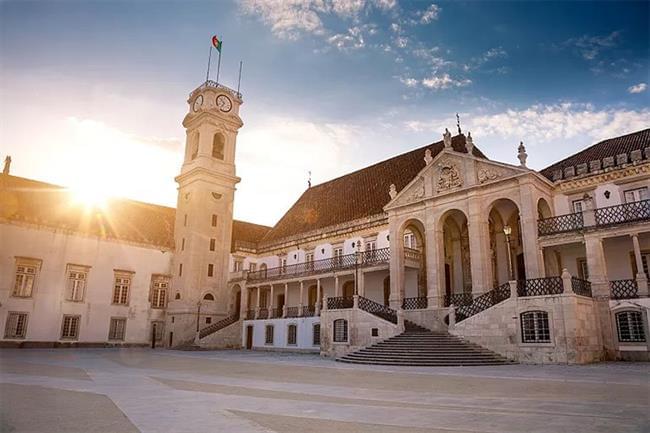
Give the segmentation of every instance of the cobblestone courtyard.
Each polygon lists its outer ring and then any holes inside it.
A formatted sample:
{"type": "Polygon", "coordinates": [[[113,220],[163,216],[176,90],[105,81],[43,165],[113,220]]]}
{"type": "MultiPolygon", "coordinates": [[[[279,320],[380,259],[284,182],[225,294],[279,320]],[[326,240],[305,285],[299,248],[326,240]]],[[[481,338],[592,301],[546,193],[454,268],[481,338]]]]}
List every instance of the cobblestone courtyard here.
{"type": "Polygon", "coordinates": [[[526,366],[443,368],[374,367],[343,365],[316,356],[234,351],[210,352],[186,352],[138,349],[118,350],[34,350],[0,350],[0,428],[2,432],[274,432],[301,433],[351,432],[400,433],[443,432],[646,432],[650,430],[650,365],[616,363],[581,366],[526,366]]]}

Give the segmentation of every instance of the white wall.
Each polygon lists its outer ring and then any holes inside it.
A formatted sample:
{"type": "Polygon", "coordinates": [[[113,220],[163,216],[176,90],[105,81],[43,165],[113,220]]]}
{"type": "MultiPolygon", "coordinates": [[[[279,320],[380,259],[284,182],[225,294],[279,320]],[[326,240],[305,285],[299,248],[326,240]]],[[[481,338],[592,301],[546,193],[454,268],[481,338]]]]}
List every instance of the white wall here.
{"type": "Polygon", "coordinates": [[[117,242],[60,233],[48,230],[39,230],[4,224],[0,228],[0,324],[4,327],[8,311],[28,312],[28,327],[25,340],[40,341],[56,341],[60,338],[62,315],[67,314],[81,315],[79,342],[108,342],[108,331],[111,317],[127,317],[125,343],[146,343],[150,340],[151,320],[164,320],[164,310],[151,309],[148,298],[152,274],[169,274],[172,253],[117,242]],[[15,256],[29,257],[43,260],[31,299],[11,297],[15,275],[15,256]],[[90,265],[84,302],[65,301],[66,272],[67,264],[90,265]],[[131,284],[129,306],[112,305],[114,269],[135,271],[131,284]]]}
{"type": "Polygon", "coordinates": [[[303,318],[280,319],[258,320],[250,320],[244,321],[242,336],[242,344],[245,348],[247,328],[249,325],[253,325],[253,348],[267,350],[283,350],[320,351],[320,345],[313,345],[313,324],[320,324],[320,317],[307,317],[303,318]],[[287,343],[287,330],[289,324],[297,324],[297,344],[289,346],[287,343]],[[274,341],[272,345],[265,344],[265,331],[266,325],[274,325],[274,341]]]}

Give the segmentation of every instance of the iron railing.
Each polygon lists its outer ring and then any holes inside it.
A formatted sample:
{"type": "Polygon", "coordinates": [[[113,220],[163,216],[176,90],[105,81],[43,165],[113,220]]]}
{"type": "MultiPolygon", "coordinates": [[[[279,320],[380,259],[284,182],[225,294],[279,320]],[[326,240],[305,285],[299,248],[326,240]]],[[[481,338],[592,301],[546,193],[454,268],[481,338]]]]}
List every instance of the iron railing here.
{"type": "Polygon", "coordinates": [[[471,304],[467,305],[460,305],[454,308],[457,323],[468,318],[504,301],[510,297],[511,293],[509,282],[502,285],[473,299],[471,304]]]}
{"type": "Polygon", "coordinates": [[[327,300],[327,309],[329,310],[346,309],[353,308],[354,301],[352,297],[328,297],[327,300]]]}
{"type": "Polygon", "coordinates": [[[413,297],[409,298],[404,298],[402,304],[402,309],[406,310],[421,309],[426,309],[428,306],[428,302],[427,297],[413,297]]]}
{"type": "Polygon", "coordinates": [[[623,280],[618,280],[610,281],[610,291],[612,299],[631,299],[639,297],[637,281],[634,279],[625,279],[623,280]]]}
{"type": "Polygon", "coordinates": [[[373,301],[364,297],[359,296],[358,301],[359,310],[360,309],[395,324],[398,322],[397,316],[397,312],[389,307],[383,305],[373,301]]]}
{"type": "Polygon", "coordinates": [[[300,308],[296,306],[294,307],[286,307],[286,317],[289,318],[294,318],[299,317],[300,309],[300,308]]]}
{"type": "Polygon", "coordinates": [[[266,308],[261,308],[258,310],[257,319],[265,319],[269,318],[269,310],[266,308]]]}
{"type": "Polygon", "coordinates": [[[274,308],[270,310],[270,314],[269,318],[281,318],[283,313],[282,308],[274,308]]]}
{"type": "Polygon", "coordinates": [[[390,260],[390,248],[384,248],[351,254],[333,257],[316,261],[311,261],[261,270],[254,272],[249,272],[247,276],[247,281],[270,280],[332,272],[336,270],[351,269],[358,265],[360,267],[365,267],[387,262],[390,260]]]}
{"type": "Polygon", "coordinates": [[[230,325],[239,321],[239,314],[237,313],[223,319],[200,330],[199,333],[199,338],[203,338],[220,330],[230,325]]]}
{"type": "Polygon", "coordinates": [[[458,293],[456,294],[450,294],[444,296],[444,307],[448,307],[453,304],[455,306],[464,305],[468,305],[472,304],[473,300],[473,293],[458,293]]]}
{"type": "Polygon", "coordinates": [[[584,228],[583,213],[572,213],[538,220],[538,235],[541,236],[577,231],[584,228]]]}
{"type": "Polygon", "coordinates": [[[591,283],[587,280],[581,279],[574,277],[572,277],[571,281],[572,289],[574,293],[582,296],[592,297],[591,283]]]}
{"type": "Polygon", "coordinates": [[[304,306],[302,307],[301,316],[304,317],[313,317],[315,314],[315,306],[304,306]]]}
{"type": "Polygon", "coordinates": [[[517,293],[519,297],[541,296],[546,295],[555,295],[563,293],[563,283],[561,277],[543,277],[545,278],[540,278],[521,280],[517,280],[517,293]]]}
{"type": "Polygon", "coordinates": [[[190,93],[190,99],[199,91],[205,88],[216,88],[221,89],[232,95],[234,97],[240,100],[243,98],[241,93],[219,83],[215,81],[211,80],[207,80],[203,83],[196,89],[190,93]]]}
{"type": "Polygon", "coordinates": [[[247,320],[251,320],[255,319],[255,310],[247,310],[245,314],[245,319],[247,320]]]}
{"type": "Polygon", "coordinates": [[[596,226],[606,226],[632,222],[650,220],[650,200],[642,200],[642,201],[627,203],[619,205],[596,209],[595,214],[596,226]]]}

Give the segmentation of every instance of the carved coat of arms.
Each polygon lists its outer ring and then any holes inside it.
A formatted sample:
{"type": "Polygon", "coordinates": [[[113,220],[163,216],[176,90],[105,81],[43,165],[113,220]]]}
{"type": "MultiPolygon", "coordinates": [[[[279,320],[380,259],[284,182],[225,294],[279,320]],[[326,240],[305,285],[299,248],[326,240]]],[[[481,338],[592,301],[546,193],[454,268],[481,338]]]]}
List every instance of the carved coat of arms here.
{"type": "Polygon", "coordinates": [[[440,169],[438,181],[438,191],[448,190],[450,189],[459,187],[463,185],[462,176],[461,178],[460,172],[455,164],[448,162],[443,162],[439,165],[440,169]]]}

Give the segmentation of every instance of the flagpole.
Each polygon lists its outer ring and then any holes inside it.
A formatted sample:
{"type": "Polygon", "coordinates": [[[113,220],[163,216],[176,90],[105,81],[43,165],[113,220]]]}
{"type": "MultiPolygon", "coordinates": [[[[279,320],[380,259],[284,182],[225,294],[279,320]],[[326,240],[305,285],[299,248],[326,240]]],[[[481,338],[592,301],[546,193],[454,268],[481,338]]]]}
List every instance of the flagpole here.
{"type": "Polygon", "coordinates": [[[242,69],[243,61],[240,60],[239,74],[237,90],[237,93],[240,94],[241,77],[242,73],[242,69]]]}
{"type": "Polygon", "coordinates": [[[206,83],[209,79],[210,65],[211,60],[212,44],[210,46],[209,57],[207,70],[206,75],[206,83]]]}
{"type": "Polygon", "coordinates": [[[220,37],[220,45],[221,49],[217,51],[219,51],[218,64],[217,77],[216,81],[218,85],[219,82],[220,66],[221,59],[222,45],[223,40],[220,37]]]}

